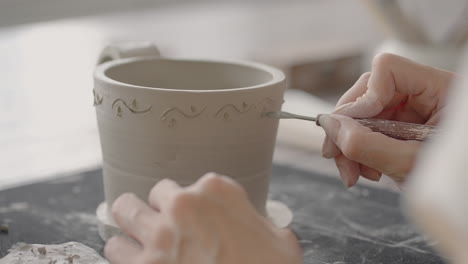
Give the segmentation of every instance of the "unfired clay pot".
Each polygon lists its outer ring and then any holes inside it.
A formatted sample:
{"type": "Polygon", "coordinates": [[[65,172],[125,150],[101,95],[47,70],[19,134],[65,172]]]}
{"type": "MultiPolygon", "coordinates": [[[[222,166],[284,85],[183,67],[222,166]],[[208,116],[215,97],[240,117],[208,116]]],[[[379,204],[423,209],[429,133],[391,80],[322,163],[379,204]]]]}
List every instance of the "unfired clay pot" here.
{"type": "Polygon", "coordinates": [[[162,58],[154,45],[141,43],[109,47],[104,50],[94,74],[94,99],[102,149],[104,186],[108,208],[118,196],[125,192],[132,192],[145,201],[151,188],[161,179],[170,178],[184,186],[191,184],[207,172],[216,172],[233,178],[245,188],[252,203],[258,211],[264,215],[278,121],[264,116],[266,112],[280,110],[283,100],[285,77],[281,71],[265,65],[247,62],[191,60],[181,60],[162,58]]]}

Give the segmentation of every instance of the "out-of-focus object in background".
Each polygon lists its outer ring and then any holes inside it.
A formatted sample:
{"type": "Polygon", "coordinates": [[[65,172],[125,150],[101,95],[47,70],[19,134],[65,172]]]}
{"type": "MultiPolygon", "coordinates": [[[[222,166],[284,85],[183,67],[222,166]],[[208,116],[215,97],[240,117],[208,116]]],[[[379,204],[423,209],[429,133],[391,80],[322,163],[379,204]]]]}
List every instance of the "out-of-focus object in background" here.
{"type": "Polygon", "coordinates": [[[353,44],[349,40],[346,44],[338,40],[335,42],[317,41],[313,41],[301,43],[292,43],[289,45],[274,45],[266,49],[264,48],[252,55],[254,59],[281,69],[286,74],[288,83],[287,87],[293,89],[298,89],[319,97],[323,100],[334,103],[359,77],[362,72],[363,49],[361,45],[353,44]]]}
{"type": "Polygon", "coordinates": [[[462,15],[458,18],[458,19],[451,30],[447,33],[445,40],[448,45],[454,45],[459,47],[463,47],[468,41],[468,4],[464,7],[462,15]]]}
{"type": "Polygon", "coordinates": [[[468,149],[468,139],[467,135],[468,127],[468,88],[468,64],[463,72],[465,78],[458,81],[456,88],[447,107],[444,121],[441,125],[443,133],[423,151],[406,189],[406,203],[407,213],[433,238],[437,241],[436,246],[443,253],[452,258],[454,263],[468,263],[468,170],[466,150],[468,149]]]}
{"type": "Polygon", "coordinates": [[[290,87],[295,89],[299,89],[316,95],[326,99],[331,99],[338,94],[344,93],[355,81],[358,78],[361,71],[361,64],[362,54],[354,53],[321,60],[310,60],[298,61],[288,66],[285,72],[288,74],[290,87]]]}
{"type": "Polygon", "coordinates": [[[362,0],[369,8],[379,22],[385,32],[391,36],[401,41],[416,44],[425,44],[429,42],[427,35],[413,17],[409,17],[405,15],[397,0],[362,0]]]}
{"type": "MultiPolygon", "coordinates": [[[[459,3],[464,10],[445,33],[443,38],[439,40],[428,34],[428,26],[432,26],[433,23],[424,23],[417,14],[410,15],[402,8],[401,1],[393,0],[362,0],[369,8],[369,9],[381,26],[383,30],[387,35],[387,39],[376,49],[375,53],[386,52],[392,53],[403,56],[424,64],[453,71],[456,70],[464,46],[468,39],[468,4],[464,1],[459,3]]],[[[421,14],[430,10],[420,9],[421,14]]],[[[426,2],[425,7],[431,4],[426,2]]]]}
{"type": "Polygon", "coordinates": [[[406,43],[395,39],[389,39],[384,42],[376,49],[375,54],[380,53],[393,53],[410,59],[422,64],[451,71],[456,71],[462,49],[457,47],[445,45],[430,45],[422,44],[424,45],[406,43]]]}

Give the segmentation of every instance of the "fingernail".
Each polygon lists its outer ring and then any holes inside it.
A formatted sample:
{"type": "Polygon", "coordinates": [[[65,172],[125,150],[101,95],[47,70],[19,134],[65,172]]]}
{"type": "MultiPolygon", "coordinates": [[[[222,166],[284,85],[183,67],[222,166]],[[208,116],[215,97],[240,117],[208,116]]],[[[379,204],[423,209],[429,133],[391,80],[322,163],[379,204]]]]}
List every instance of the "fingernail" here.
{"type": "Polygon", "coordinates": [[[381,172],[378,177],[377,181],[378,183],[381,179],[383,174],[381,172]]]}
{"type": "Polygon", "coordinates": [[[379,182],[382,176],[382,173],[377,171],[373,171],[370,173],[372,173],[371,177],[373,181],[378,182],[379,182]]]}
{"type": "Polygon", "coordinates": [[[380,173],[376,172],[375,171],[376,176],[375,174],[375,181],[378,182],[380,181],[382,175],[380,173]]]}
{"type": "Polygon", "coordinates": [[[344,169],[344,166],[337,164],[337,168],[338,168],[341,180],[344,187],[347,188],[349,187],[349,177],[347,175],[347,171],[345,167],[344,169]]]}
{"type": "Polygon", "coordinates": [[[324,129],[328,137],[334,142],[336,142],[338,135],[338,134],[340,127],[340,123],[338,120],[334,118],[330,115],[324,114],[326,115],[321,115],[319,118],[319,122],[320,126],[324,129]]]}
{"type": "Polygon", "coordinates": [[[372,176],[371,177],[372,181],[378,182],[380,180],[380,176],[378,172],[371,172],[372,176]]]}
{"type": "Polygon", "coordinates": [[[332,155],[330,147],[330,141],[328,137],[326,137],[324,141],[324,143],[322,149],[322,156],[327,159],[333,158],[332,157],[332,155]]]}

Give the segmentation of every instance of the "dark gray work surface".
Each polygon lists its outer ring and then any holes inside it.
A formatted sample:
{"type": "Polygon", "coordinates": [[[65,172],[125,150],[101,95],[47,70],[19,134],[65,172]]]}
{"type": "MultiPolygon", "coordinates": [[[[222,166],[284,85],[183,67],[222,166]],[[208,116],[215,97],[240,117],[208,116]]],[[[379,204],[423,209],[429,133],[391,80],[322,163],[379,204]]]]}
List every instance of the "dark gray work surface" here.
{"type": "MultiPolygon", "coordinates": [[[[280,166],[275,166],[271,186],[271,198],[282,201],[290,206],[294,213],[294,221],[292,227],[298,236],[304,251],[304,263],[333,263],[337,264],[352,263],[412,263],[443,263],[441,259],[433,252],[426,242],[404,218],[400,213],[398,194],[387,191],[358,186],[346,192],[338,180],[280,166]]],[[[0,222],[9,222],[9,234],[0,234],[0,256],[4,256],[12,245],[17,242],[49,244],[71,241],[79,241],[97,250],[102,253],[103,243],[98,236],[94,210],[103,199],[101,171],[97,170],[7,190],[0,192],[0,222]]]]}

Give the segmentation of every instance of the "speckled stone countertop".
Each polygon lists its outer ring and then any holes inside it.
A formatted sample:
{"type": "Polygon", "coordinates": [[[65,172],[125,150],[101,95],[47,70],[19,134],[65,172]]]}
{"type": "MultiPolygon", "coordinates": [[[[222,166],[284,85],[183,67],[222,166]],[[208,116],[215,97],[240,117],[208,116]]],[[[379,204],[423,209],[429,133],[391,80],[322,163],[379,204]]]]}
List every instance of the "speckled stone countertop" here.
{"type": "MultiPolygon", "coordinates": [[[[279,165],[274,166],[271,187],[271,198],[282,201],[290,207],[294,214],[294,219],[291,227],[300,239],[304,255],[304,263],[332,263],[336,264],[353,263],[426,263],[443,263],[442,259],[431,249],[430,244],[423,236],[417,233],[415,228],[406,221],[399,208],[399,195],[393,192],[360,186],[345,191],[339,180],[279,165]]],[[[102,253],[103,243],[98,236],[95,209],[103,199],[101,170],[94,170],[87,172],[10,189],[0,192],[0,223],[6,223],[9,227],[9,233],[0,233],[0,257],[4,256],[12,245],[18,242],[53,244],[71,241],[79,241],[102,253]]]]}

